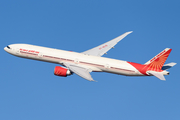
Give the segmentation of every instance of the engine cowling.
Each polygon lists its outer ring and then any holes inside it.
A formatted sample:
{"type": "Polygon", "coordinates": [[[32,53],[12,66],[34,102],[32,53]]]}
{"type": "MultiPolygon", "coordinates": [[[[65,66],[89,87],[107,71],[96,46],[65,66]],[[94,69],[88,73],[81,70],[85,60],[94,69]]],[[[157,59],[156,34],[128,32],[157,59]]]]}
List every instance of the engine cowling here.
{"type": "Polygon", "coordinates": [[[65,77],[66,77],[72,74],[70,70],[69,69],[58,66],[56,66],[54,70],[54,75],[65,77]]]}

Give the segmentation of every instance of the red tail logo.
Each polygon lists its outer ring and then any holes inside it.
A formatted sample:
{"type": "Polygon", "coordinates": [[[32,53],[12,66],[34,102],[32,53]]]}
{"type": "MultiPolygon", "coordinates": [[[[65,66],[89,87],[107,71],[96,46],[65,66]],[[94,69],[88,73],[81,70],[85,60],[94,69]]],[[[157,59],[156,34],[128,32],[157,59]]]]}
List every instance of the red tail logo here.
{"type": "Polygon", "coordinates": [[[168,48],[167,48],[164,50],[149,61],[146,63],[147,72],[148,71],[150,70],[159,72],[162,71],[161,69],[169,55],[172,49],[168,48]]]}
{"type": "Polygon", "coordinates": [[[138,71],[145,75],[147,75],[147,73],[145,72],[150,71],[155,71],[160,72],[164,70],[161,70],[164,64],[172,49],[168,48],[167,48],[161,52],[146,63],[144,65],[136,63],[131,62],[127,62],[130,64],[135,67],[138,71]]]}

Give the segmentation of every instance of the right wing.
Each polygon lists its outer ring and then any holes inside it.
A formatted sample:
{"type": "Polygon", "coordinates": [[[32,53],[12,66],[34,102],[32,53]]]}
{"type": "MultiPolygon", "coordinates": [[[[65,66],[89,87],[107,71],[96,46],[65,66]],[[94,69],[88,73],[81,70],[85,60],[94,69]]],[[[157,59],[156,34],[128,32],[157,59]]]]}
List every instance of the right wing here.
{"type": "Polygon", "coordinates": [[[92,71],[88,69],[75,64],[63,63],[68,69],[81,77],[89,81],[94,81],[90,74],[91,71],[92,73],[92,71]]]}
{"type": "Polygon", "coordinates": [[[131,31],[129,32],[127,32],[118,37],[107,42],[98,46],[84,52],[81,52],[84,54],[98,56],[102,56],[103,55],[112,48],[120,41],[129,34],[133,32],[131,31]]]}

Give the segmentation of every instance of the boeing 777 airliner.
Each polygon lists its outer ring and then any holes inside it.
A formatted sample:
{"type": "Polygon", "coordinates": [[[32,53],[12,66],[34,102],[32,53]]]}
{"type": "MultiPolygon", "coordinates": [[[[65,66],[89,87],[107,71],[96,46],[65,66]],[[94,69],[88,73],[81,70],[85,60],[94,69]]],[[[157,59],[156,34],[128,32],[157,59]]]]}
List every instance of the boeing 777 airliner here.
{"type": "Polygon", "coordinates": [[[165,80],[164,74],[165,75],[169,75],[169,71],[165,71],[177,64],[173,62],[165,65],[164,64],[172,49],[168,48],[165,49],[157,55],[150,60],[144,64],[140,64],[132,62],[125,61],[113,59],[102,57],[101,56],[105,54],[112,48],[120,41],[125,37],[133,31],[131,31],[125,33],[118,37],[107,42],[103,44],[81,53],[74,52],[56,49],[38,46],[26,44],[11,44],[4,48],[5,51],[11,54],[19,57],[37,60],[59,64],[65,67],[57,66],[55,67],[54,72],[55,75],[65,77],[70,75],[74,73],[85,79],[90,81],[94,81],[90,74],[92,72],[106,72],[111,73],[128,76],[154,76],[160,79],[161,80],[165,80]]]}

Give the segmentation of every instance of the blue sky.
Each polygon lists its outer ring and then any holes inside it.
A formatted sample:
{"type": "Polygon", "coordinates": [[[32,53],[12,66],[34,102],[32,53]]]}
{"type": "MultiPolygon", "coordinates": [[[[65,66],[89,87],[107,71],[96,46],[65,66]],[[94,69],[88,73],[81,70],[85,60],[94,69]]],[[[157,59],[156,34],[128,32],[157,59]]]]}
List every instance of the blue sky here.
{"type": "Polygon", "coordinates": [[[1,54],[0,97],[0,120],[37,120],[41,119],[46,120],[101,120],[118,119],[127,120],[137,119],[140,120],[170,120],[180,120],[180,81],[178,65],[170,69],[170,75],[166,77],[167,81],[161,81],[154,77],[129,77],[106,73],[92,73],[92,77],[99,82],[90,82],[83,79],[76,75],[69,76],[66,78],[54,76],[53,73],[54,68],[57,64],[48,63],[37,61],[19,58],[6,53],[3,49],[7,45],[15,43],[24,43],[80,52],[82,52],[112,39],[128,31],[134,31],[125,38],[104,56],[117,59],[141,63],[145,63],[154,56],[167,47],[172,48],[172,52],[166,62],[175,62],[179,63],[180,59],[179,54],[180,22],[180,6],[179,8],[180,1],[176,0],[169,1],[167,0],[154,0],[148,1],[140,0],[136,1],[128,0],[93,0],[89,1],[71,0],[62,1],[48,0],[33,0],[29,1],[21,0],[2,0],[0,3],[0,42],[1,54]]]}

